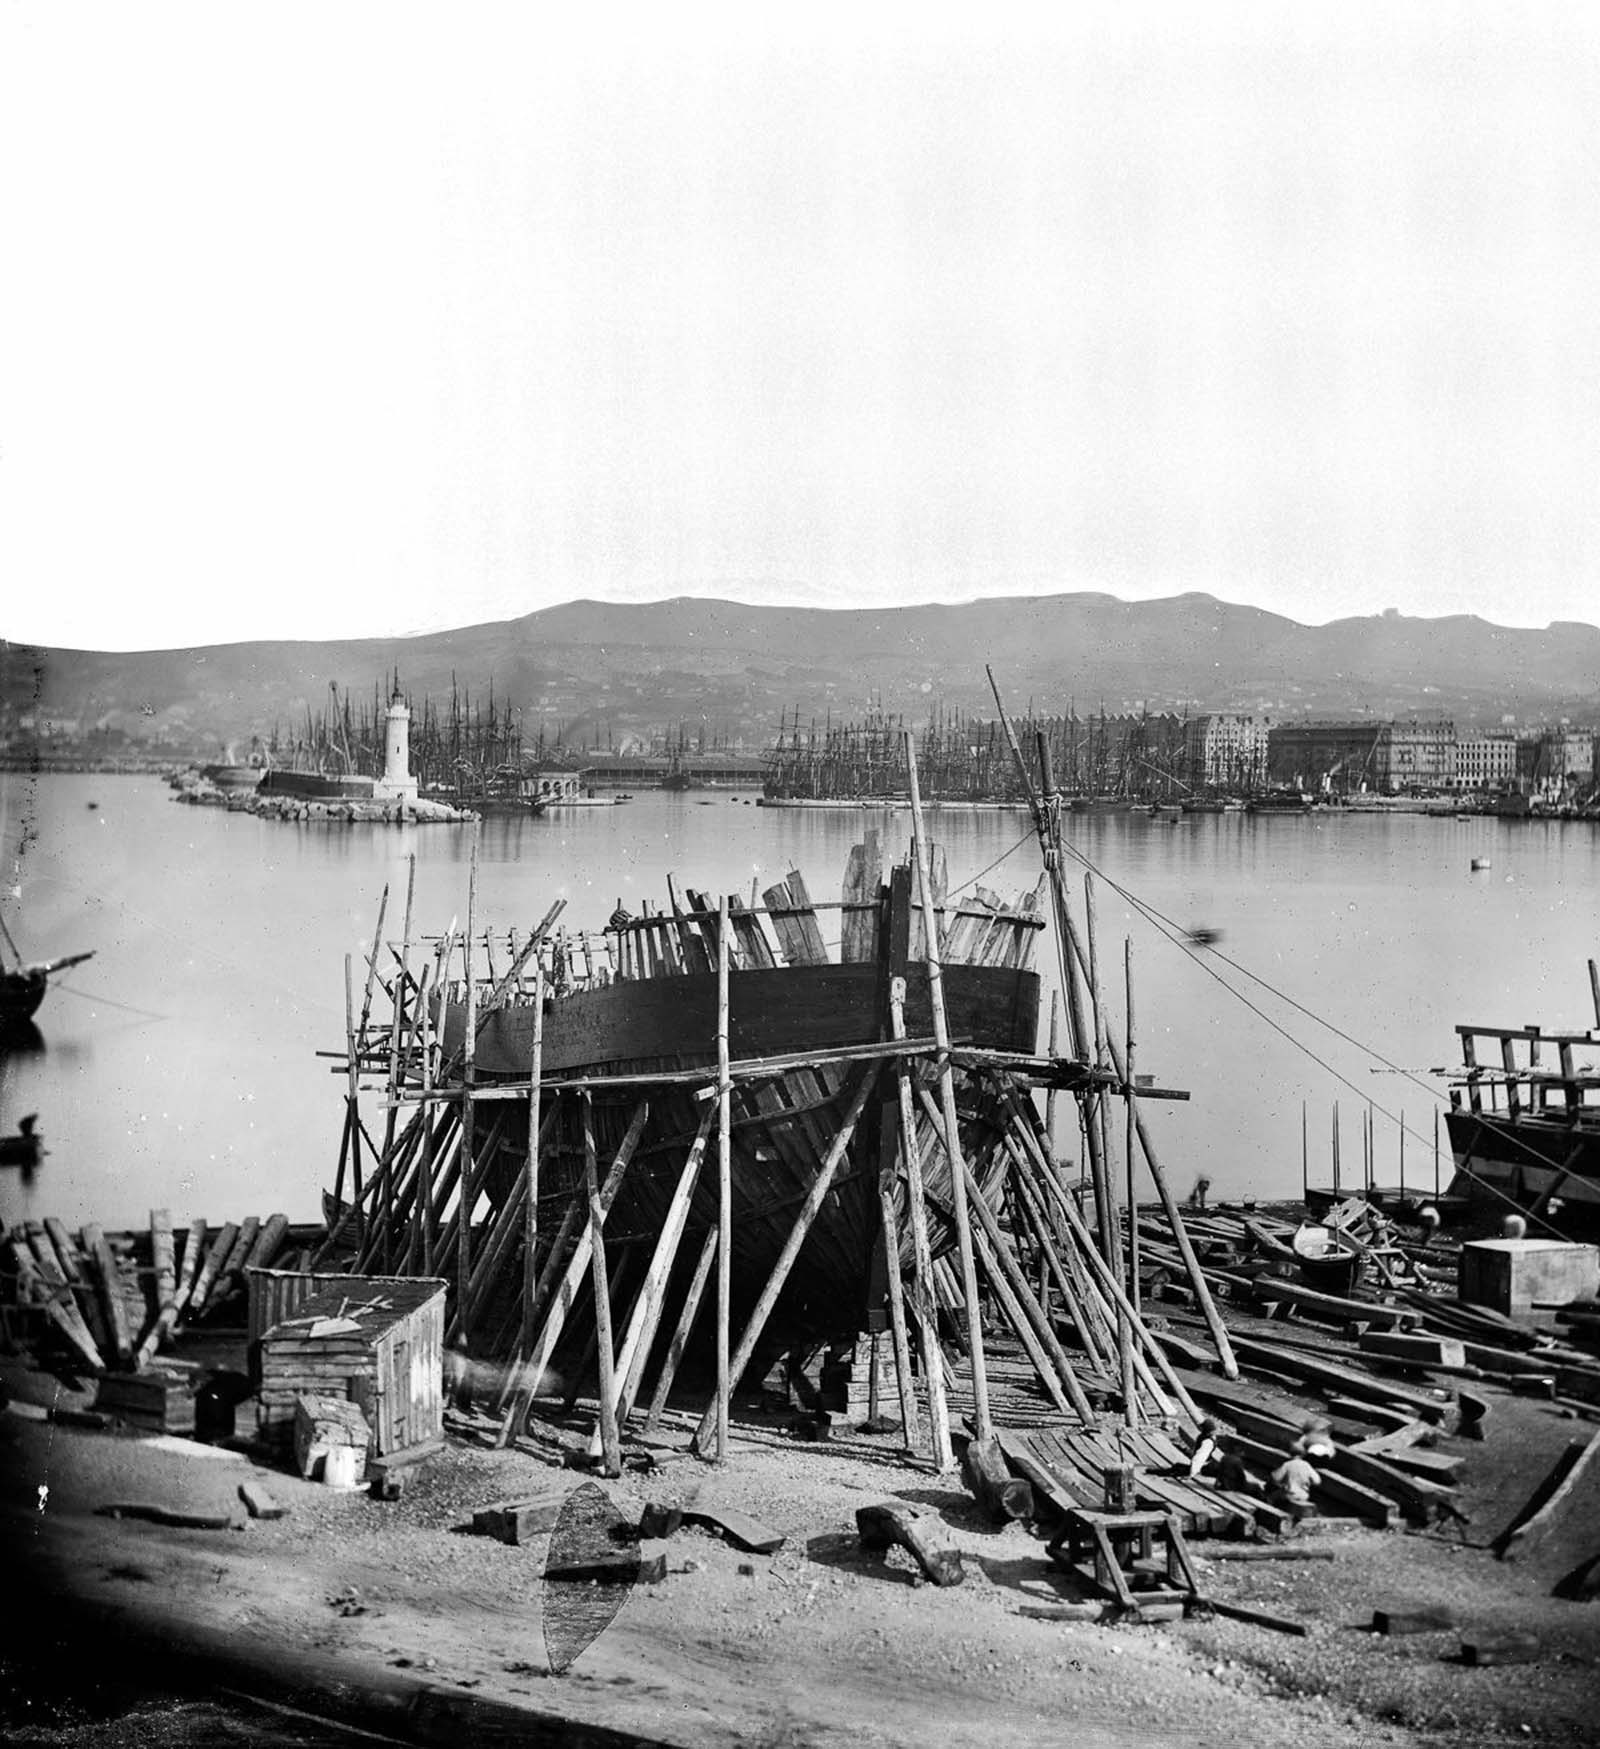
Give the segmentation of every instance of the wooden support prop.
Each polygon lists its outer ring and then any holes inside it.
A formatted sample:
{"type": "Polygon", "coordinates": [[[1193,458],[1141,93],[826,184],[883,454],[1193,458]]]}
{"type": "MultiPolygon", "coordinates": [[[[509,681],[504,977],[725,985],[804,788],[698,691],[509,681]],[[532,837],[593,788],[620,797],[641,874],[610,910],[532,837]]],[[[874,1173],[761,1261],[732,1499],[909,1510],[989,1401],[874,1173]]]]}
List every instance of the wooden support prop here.
{"type": "Polygon", "coordinates": [[[170,1214],[165,1210],[152,1210],[150,1216],[150,1223],[156,1294],[156,1314],[135,1353],[134,1363],[136,1370],[145,1366],[176,1319],[176,1275],[173,1231],[170,1214]]]}
{"type": "Polygon", "coordinates": [[[718,1263],[715,1421],[716,1459],[725,1462],[729,1447],[729,1413],[732,1385],[729,1353],[731,1304],[732,1202],[729,1058],[729,923],[725,894],[719,914],[717,940],[718,1008],[717,1032],[718,1092],[718,1263]]]}
{"type": "Polygon", "coordinates": [[[926,965],[935,1038],[939,1054],[939,1080],[947,1153],[952,1164],[951,1194],[965,1298],[976,1434],[981,1440],[991,1436],[992,1427],[977,1281],[956,1107],[953,1075],[948,1056],[950,1041],[939,953],[939,938],[929,850],[923,818],[913,735],[909,730],[904,733],[919,890],[924,928],[926,965]]]}
{"type": "Polygon", "coordinates": [[[181,1317],[191,1301],[205,1246],[206,1224],[203,1218],[196,1218],[191,1222],[183,1249],[174,1296],[175,1310],[175,1321],[181,1317]]]}
{"type": "MultiPolygon", "coordinates": [[[[1124,970],[1126,1021],[1125,1040],[1125,1081],[1126,1123],[1125,1144],[1127,1227],[1126,1283],[1131,1310],[1136,1317],[1141,1313],[1139,1221],[1137,1216],[1135,1090],[1135,1011],[1133,987],[1131,938],[1124,938],[1124,970]]],[[[1119,1336],[1127,1336],[1120,1350],[1122,1370],[1125,1421],[1131,1426],[1136,1419],[1131,1331],[1119,1326],[1119,1336]]]]}
{"type": "Polygon", "coordinates": [[[584,1145],[585,1183],[589,1210],[589,1244],[599,1370],[599,1421],[604,1472],[611,1477],[621,1475],[621,1457],[616,1412],[615,1363],[606,1257],[603,1236],[606,1207],[601,1203],[596,1146],[593,1125],[592,1100],[583,1095],[581,1106],[584,1145]]]}
{"type": "MultiPolygon", "coordinates": [[[[363,1237],[362,1222],[363,1184],[358,1093],[358,1069],[359,1055],[355,1024],[352,956],[347,953],[344,957],[345,1008],[347,1042],[346,1138],[351,1172],[352,1200],[358,1240],[363,1237]]],[[[335,1192],[336,1200],[342,1196],[344,1158],[343,1151],[335,1192]]],[[[197,1309],[203,1305],[203,1300],[197,1303],[197,1309]]]]}
{"type": "Polygon", "coordinates": [[[571,1254],[542,1328],[527,1358],[513,1374],[515,1383],[496,1443],[503,1446],[510,1442],[525,1420],[578,1293],[579,1284],[590,1267],[590,1254],[597,1234],[596,1201],[601,1225],[641,1137],[648,1117],[649,1103],[641,1100],[597,1198],[590,1203],[590,1222],[571,1254]]]}
{"type": "Polygon", "coordinates": [[[858,1507],[856,1514],[858,1534],[863,1550],[883,1550],[893,1545],[905,1548],[919,1564],[927,1578],[940,1588],[961,1584],[965,1576],[960,1550],[934,1542],[927,1533],[928,1519],[912,1512],[897,1502],[858,1507]]]}
{"type": "Polygon", "coordinates": [[[466,1008],[463,1047],[463,1102],[461,1116],[462,1137],[458,1205],[456,1263],[456,1311],[462,1339],[471,1344],[470,1307],[472,1216],[478,1188],[474,1151],[475,1108],[472,1093],[475,1082],[477,1023],[477,981],[474,974],[472,950],[479,867],[481,818],[475,816],[472,824],[466,930],[463,945],[466,1008]]]}
{"type": "Polygon", "coordinates": [[[538,1203],[540,1155],[542,1142],[541,1122],[544,1001],[544,972],[542,951],[535,960],[534,989],[535,1012],[530,1075],[528,1149],[525,1167],[523,1304],[521,1350],[526,1353],[533,1344],[537,1277],[538,1203]]]}
{"type": "Polygon", "coordinates": [[[1308,1637],[1310,1630],[1305,1623],[1252,1606],[1223,1602],[1214,1598],[1205,1598],[1196,1600],[1216,1614],[1297,1637],[1308,1637]]]}
{"type": "Polygon", "coordinates": [[[908,1452],[915,1452],[919,1443],[919,1417],[911,1366],[903,1286],[900,1270],[900,1242],[896,1198],[896,1109],[886,1105],[883,1115],[884,1127],[892,1133],[885,1139],[887,1152],[880,1165],[878,1186],[881,1236],[891,1323],[891,1336],[904,1443],[908,1452]]]}
{"type": "MultiPolygon", "coordinates": [[[[85,1224],[81,1234],[83,1247],[98,1273],[102,1307],[111,1336],[114,1356],[118,1362],[126,1362],[132,1354],[132,1343],[119,1268],[101,1228],[95,1224],[85,1224]]],[[[237,1229],[231,1226],[223,1230],[230,1245],[237,1229]]]]}
{"type": "Polygon", "coordinates": [[[652,1432],[658,1425],[666,1404],[704,1293],[718,1246],[718,1228],[712,1225],[707,1231],[657,1382],[644,1425],[645,1433],[652,1432]]]}
{"type": "Polygon", "coordinates": [[[23,1238],[12,1238],[11,1248],[19,1276],[37,1302],[43,1305],[47,1318],[94,1371],[100,1371],[106,1363],[75,1303],[74,1295],[48,1245],[44,1233],[38,1232],[36,1245],[23,1238]]]}
{"type": "MultiPolygon", "coordinates": [[[[729,1392],[736,1389],[774,1306],[836,1176],[877,1075],[874,1066],[863,1071],[839,1129],[825,1157],[746,1326],[729,1366],[729,1392]]],[[[714,1401],[707,1409],[694,1437],[694,1448],[699,1456],[706,1452],[717,1424],[717,1405],[714,1401]]]]}
{"type": "Polygon", "coordinates": [[[1099,1254],[1080,1210],[1044,1155],[1040,1142],[1026,1118],[1038,1119],[1032,1108],[1019,1098],[1013,1088],[1006,1097],[1014,1120],[1007,1135],[1018,1138],[1078,1244],[1081,1258],[1109,1304],[1119,1310],[1125,1309],[1132,1320],[1133,1333],[1173,1396],[1196,1424],[1203,1419],[1191,1396],[1177,1376],[1161,1346],[1129,1305],[1126,1294],[1099,1254]]]}
{"type": "MultiPolygon", "coordinates": [[[[914,1314],[916,1318],[923,1372],[928,1392],[933,1463],[936,1472],[945,1473],[954,1463],[944,1379],[944,1362],[937,1335],[932,1256],[927,1224],[925,1191],[909,1073],[903,1059],[896,1066],[901,1157],[904,1163],[913,1243],[914,1314]]],[[[891,1034],[896,1041],[904,1038],[905,979],[897,977],[890,982],[891,1034]]]]}
{"type": "MultiPolygon", "coordinates": [[[[1084,1114],[1086,1135],[1098,1131],[1099,1146],[1097,1154],[1091,1154],[1096,1217],[1102,1253],[1119,1277],[1125,1262],[1118,1235],[1118,1212],[1108,1102],[1104,1087],[1096,1087],[1088,1095],[1084,1114]]],[[[1103,1072],[1108,1060],[1109,1037],[1099,967],[1097,915],[1093,874],[1084,872],[1084,936],[1087,952],[1086,981],[1089,993],[1095,1068],[1103,1072]]],[[[1119,1330],[1119,1348],[1126,1348],[1126,1330],[1119,1330]]]]}
{"type": "Polygon", "coordinates": [[[625,1422],[634,1405],[665,1300],[666,1285],[684,1231],[715,1114],[708,1105],[675,1187],[615,1368],[620,1384],[617,1395],[617,1417],[619,1424],[625,1422]]]}

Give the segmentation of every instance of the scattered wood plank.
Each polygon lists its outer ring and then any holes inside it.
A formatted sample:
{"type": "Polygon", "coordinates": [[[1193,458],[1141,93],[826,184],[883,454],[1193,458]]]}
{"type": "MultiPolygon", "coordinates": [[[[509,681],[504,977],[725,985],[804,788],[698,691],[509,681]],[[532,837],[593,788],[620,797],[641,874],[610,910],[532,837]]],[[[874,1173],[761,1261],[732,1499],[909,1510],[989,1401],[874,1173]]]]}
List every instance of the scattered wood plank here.
{"type": "Polygon", "coordinates": [[[114,1356],[118,1362],[126,1362],[133,1351],[121,1274],[111,1249],[100,1227],[93,1223],[84,1225],[81,1236],[84,1248],[98,1273],[101,1303],[111,1337],[114,1356]]]}
{"type": "Polygon", "coordinates": [[[81,1318],[58,1297],[58,1292],[40,1272],[30,1248],[21,1238],[13,1238],[8,1244],[19,1278],[51,1324],[55,1327],[73,1351],[93,1370],[98,1371],[104,1363],[95,1347],[81,1318]]]}
{"type": "Polygon", "coordinates": [[[540,1494],[503,1501],[477,1510],[473,1513],[472,1526],[475,1533],[489,1536],[513,1546],[523,1546],[553,1532],[563,1508],[572,1491],[571,1487],[548,1490],[540,1494]]]}
{"type": "Polygon", "coordinates": [[[1596,1454],[1600,1452],[1600,1434],[1592,1434],[1586,1439],[1571,1441],[1512,1522],[1493,1545],[1499,1558],[1507,1560],[1523,1557],[1541,1547],[1571,1508],[1575,1498],[1593,1470],[1596,1454]]]}
{"type": "Polygon", "coordinates": [[[960,1552],[952,1547],[937,1545],[929,1539],[924,1528],[929,1521],[894,1501],[857,1508],[856,1518],[861,1547],[870,1550],[884,1549],[892,1545],[904,1547],[917,1561],[925,1575],[937,1586],[948,1587],[962,1583],[965,1576],[960,1552]]]}
{"type": "Polygon", "coordinates": [[[1371,1626],[1374,1633],[1385,1636],[1404,1636],[1453,1630],[1458,1624],[1453,1613],[1443,1607],[1418,1610],[1375,1609],[1371,1626]]]}
{"type": "Polygon", "coordinates": [[[251,1518],[273,1520],[287,1515],[287,1509],[273,1497],[263,1484],[252,1480],[241,1483],[238,1490],[239,1496],[251,1518]]]}
{"type": "Polygon", "coordinates": [[[1466,1365],[1466,1344],[1458,1339],[1434,1335],[1368,1330],[1358,1339],[1361,1353],[1388,1360],[1401,1361],[1418,1368],[1439,1367],[1458,1367],[1466,1365]]]}
{"type": "Polygon", "coordinates": [[[1466,1664],[1475,1666],[1537,1662],[1541,1644],[1534,1635],[1516,1631],[1497,1632],[1485,1630],[1462,1638],[1461,1655],[1466,1664]]]}
{"type": "Polygon", "coordinates": [[[1225,1602],[1212,1598],[1196,1600],[1215,1613],[1229,1618],[1264,1627],[1296,1637],[1308,1637],[1310,1630],[1306,1624],[1256,1607],[1225,1602]]]}
{"type": "Polygon", "coordinates": [[[774,1553],[784,1545],[786,1537],[742,1512],[697,1497],[684,1506],[683,1515],[686,1521],[714,1529],[735,1546],[748,1551],[765,1554],[774,1553]]]}
{"type": "Polygon", "coordinates": [[[188,1303],[189,1312],[196,1315],[204,1311],[214,1283],[225,1259],[230,1252],[238,1234],[238,1224],[228,1222],[218,1233],[205,1257],[193,1284],[188,1303]]]}
{"type": "Polygon", "coordinates": [[[97,1508],[98,1515],[118,1519],[133,1518],[175,1528],[209,1530],[229,1530],[235,1521],[231,1514],[206,1513],[151,1502],[116,1502],[97,1508]]]}

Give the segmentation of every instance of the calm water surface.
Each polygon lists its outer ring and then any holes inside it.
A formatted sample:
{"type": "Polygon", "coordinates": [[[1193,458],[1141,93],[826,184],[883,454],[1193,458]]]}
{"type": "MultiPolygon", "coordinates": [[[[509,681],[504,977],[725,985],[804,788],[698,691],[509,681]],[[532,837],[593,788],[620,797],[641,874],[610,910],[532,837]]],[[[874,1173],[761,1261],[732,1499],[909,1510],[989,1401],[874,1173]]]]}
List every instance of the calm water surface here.
{"type": "MultiPolygon", "coordinates": [[[[416,929],[438,934],[466,912],[469,828],[289,824],[177,804],[157,778],[0,776],[4,917],[26,955],[43,958],[92,947],[97,957],[54,982],[38,1020],[41,1044],[0,1058],[0,1134],[35,1110],[50,1153],[29,1186],[12,1170],[0,1175],[0,1214],[131,1225],[162,1205],[181,1221],[273,1212],[312,1219],[337,1161],[343,1078],[314,1053],[343,1045],[343,957],[368,948],[384,883],[392,888],[386,934],[399,938],[408,856],[416,852],[416,929]]],[[[1123,1025],[1122,942],[1132,939],[1138,1069],[1193,1094],[1189,1103],[1150,1106],[1155,1135],[1180,1195],[1204,1172],[1218,1195],[1295,1195],[1300,1187],[1302,1102],[1309,1107],[1313,1177],[1326,1178],[1333,1101],[1340,1101],[1345,1174],[1360,1173],[1359,1109],[1376,1102],[1379,1171],[1394,1180],[1404,1111],[1408,1179],[1431,1183],[1433,1115],[1441,1082],[1372,1072],[1376,1054],[1410,1070],[1453,1061],[1455,1022],[1592,1026],[1586,959],[1600,953],[1600,834],[1591,825],[1367,816],[1309,818],[1224,815],[1165,822],[1115,815],[1074,824],[1072,844],[1106,876],[1179,928],[1220,929],[1218,953],[1185,952],[1108,885],[1097,892],[1098,934],[1117,1032],[1123,1025]],[[1293,1003],[1361,1043],[1344,1042],[1293,1003]]],[[[762,809],[690,792],[536,821],[483,822],[479,913],[492,927],[527,929],[560,895],[570,924],[599,928],[617,902],[664,901],[667,872],[698,888],[748,892],[799,866],[817,899],[836,898],[847,855],[866,821],[882,826],[902,851],[910,835],[904,814],[762,809]]],[[[946,847],[952,888],[1006,856],[983,880],[1007,896],[1034,885],[1040,862],[1025,815],[940,812],[929,830],[946,847]]],[[[1054,945],[1043,937],[1039,965],[1054,984],[1054,945]]]]}

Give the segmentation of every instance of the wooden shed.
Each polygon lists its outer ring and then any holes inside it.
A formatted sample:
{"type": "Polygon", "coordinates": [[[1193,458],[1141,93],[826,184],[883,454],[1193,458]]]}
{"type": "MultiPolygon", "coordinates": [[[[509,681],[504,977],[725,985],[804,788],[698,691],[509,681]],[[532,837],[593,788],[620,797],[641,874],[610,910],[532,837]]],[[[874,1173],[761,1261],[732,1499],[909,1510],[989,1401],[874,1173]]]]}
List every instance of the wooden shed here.
{"type": "Polygon", "coordinates": [[[257,1430],[269,1442],[287,1442],[293,1431],[296,1399],[301,1395],[347,1397],[360,1406],[372,1430],[372,1456],[385,1456],[421,1444],[442,1435],[445,1281],[438,1279],[337,1277],[303,1297],[293,1312],[261,1332],[259,1352],[260,1382],[257,1430]]]}

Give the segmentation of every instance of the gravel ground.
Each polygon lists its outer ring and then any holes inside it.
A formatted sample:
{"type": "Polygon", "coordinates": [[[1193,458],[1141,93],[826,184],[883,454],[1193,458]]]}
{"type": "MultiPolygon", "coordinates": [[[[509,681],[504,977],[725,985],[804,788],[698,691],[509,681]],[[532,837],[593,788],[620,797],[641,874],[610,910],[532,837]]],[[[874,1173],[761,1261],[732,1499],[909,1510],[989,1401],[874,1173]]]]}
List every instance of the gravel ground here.
{"type": "MultiPolygon", "coordinates": [[[[1212,1560],[1220,1545],[1197,1543],[1207,1591],[1306,1623],[1301,1639],[1223,1618],[1139,1627],[1025,1619],[1018,1608],[1072,1595],[1028,1527],[989,1528],[956,1482],[906,1465],[892,1439],[858,1436],[808,1445],[755,1416],[738,1423],[736,1453],[724,1472],[682,1458],[606,1486],[625,1517],[699,1483],[786,1535],[773,1557],[744,1554],[703,1529],[684,1528],[669,1543],[673,1570],[663,1585],[637,1585],[615,1621],[563,1678],[548,1675],[542,1643],[543,1544],[521,1549],[460,1533],[476,1507],[574,1476],[527,1450],[495,1451],[459,1439],[411,1472],[401,1501],[385,1504],[172,1443],[86,1432],[6,1414],[4,1503],[8,1541],[69,1590],[136,1618],[205,1625],[290,1657],[323,1655],[677,1743],[855,1744],[980,1743],[992,1749],[1071,1736],[1076,1744],[1252,1745],[1252,1749],[1311,1749],[1322,1744],[1455,1746],[1596,1743],[1600,1607],[1553,1599],[1553,1579],[1600,1545],[1600,1525],[1578,1519],[1568,1540],[1536,1562],[1500,1563],[1486,1547],[1569,1438],[1588,1431],[1545,1404],[1496,1394],[1488,1443],[1444,1445],[1466,1456],[1463,1497],[1471,1528],[1424,1533],[1312,1532],[1303,1546],[1331,1549],[1331,1563],[1212,1560]],[[923,1583],[905,1555],[863,1555],[854,1532],[855,1507],[888,1497],[918,1508],[966,1559],[967,1583],[945,1591],[923,1583]],[[1368,1630],[1374,1608],[1448,1607],[1462,1628],[1519,1627],[1539,1636],[1537,1663],[1476,1669],[1458,1661],[1459,1632],[1382,1639],[1368,1630]],[[236,1529],[190,1532],[95,1515],[107,1502],[131,1498],[234,1513],[236,1529]],[[290,1509],[277,1522],[248,1521],[237,1499],[239,1482],[254,1476],[290,1509]]],[[[94,1687],[80,1660],[56,1673],[0,1667],[0,1722],[12,1741],[57,1744],[294,1743],[302,1727],[252,1711],[182,1703],[154,1709],[124,1689],[94,1687]]],[[[38,1376],[16,1382],[18,1397],[45,1395],[38,1376]]]]}

